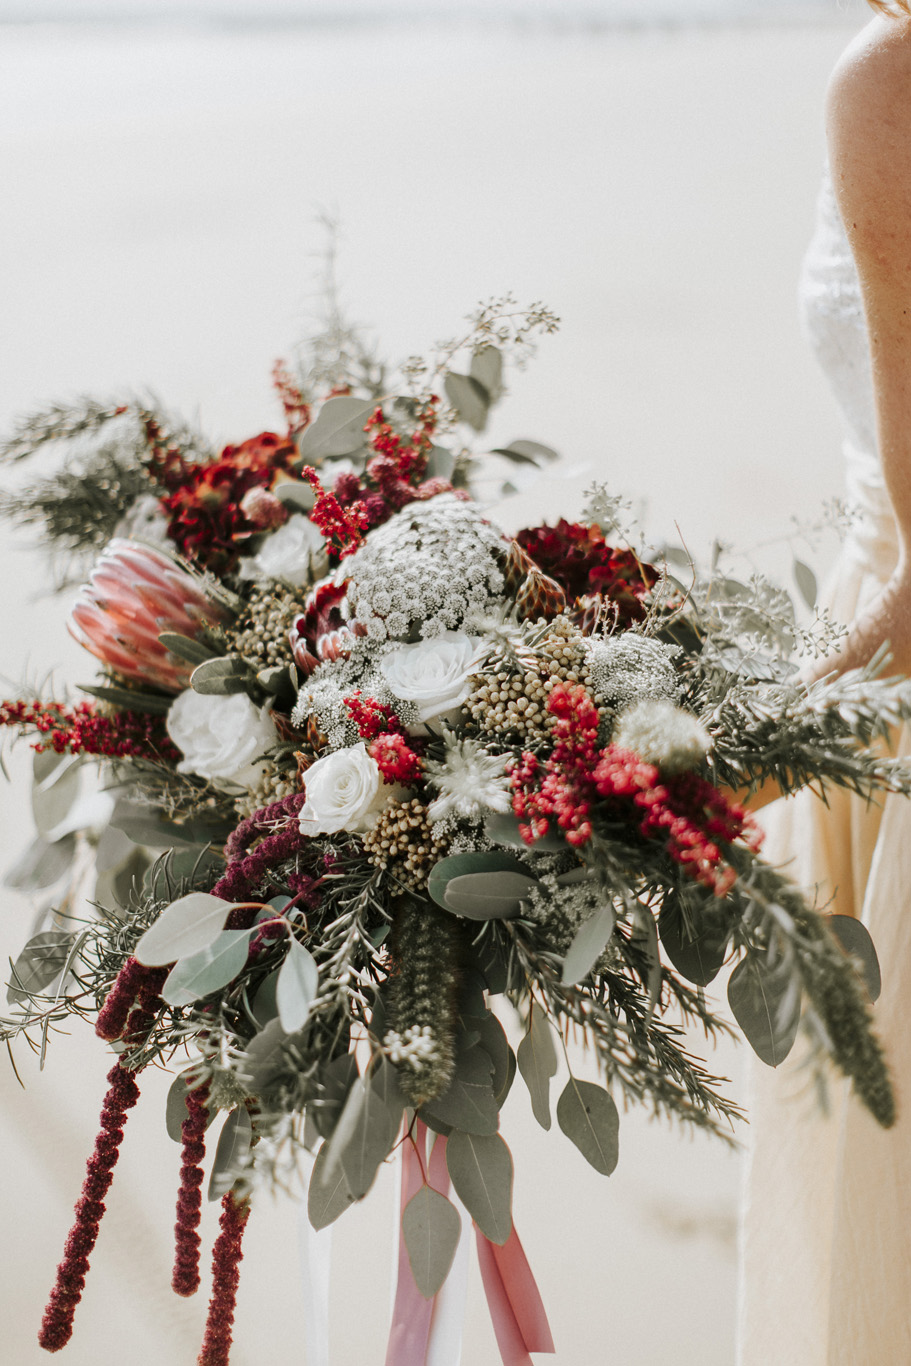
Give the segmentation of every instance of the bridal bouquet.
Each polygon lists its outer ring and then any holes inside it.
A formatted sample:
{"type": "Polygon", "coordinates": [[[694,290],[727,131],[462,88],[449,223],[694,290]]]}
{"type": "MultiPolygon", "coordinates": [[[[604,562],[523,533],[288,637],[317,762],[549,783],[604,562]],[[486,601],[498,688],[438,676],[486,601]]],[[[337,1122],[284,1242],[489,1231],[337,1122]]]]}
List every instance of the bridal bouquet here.
{"type": "Polygon", "coordinates": [[[511,1218],[513,1162],[499,1114],[518,1073],[541,1125],[556,1124],[582,1157],[607,1176],[618,1162],[619,1100],[727,1135],[739,1110],[686,1045],[683,1026],[724,1029],[703,991],[727,962],[731,1014],[763,1062],[778,1065],[803,1024],[819,1063],[832,1059],[882,1125],[895,1117],[888,1075],[870,1023],[877,959],[859,923],[819,913],[784,875],[760,859],[760,831],[731,794],[763,779],[909,793],[911,772],[873,743],[911,713],[908,687],[867,673],[804,688],[787,658],[808,638],[781,590],[651,558],[620,529],[621,501],[595,485],[583,519],[529,527],[510,539],[473,494],[490,463],[528,472],[553,452],[526,440],[479,458],[464,447],[501,392],[502,355],[556,324],[544,308],[521,314],[498,300],[432,365],[408,362],[393,393],[384,371],[348,345],[318,349],[309,375],[276,371],[287,427],[217,451],[140,402],[50,409],[23,423],[4,449],[10,461],[60,439],[82,443],[63,473],[5,498],[7,516],[40,522],[56,546],[95,558],[71,612],[71,630],[102,667],[79,699],[4,701],[0,723],[33,740],[39,840],[13,875],[18,884],[50,889],[53,909],[13,966],[0,1037],[44,1047],[57,1024],[85,1016],[114,1053],[98,1138],[39,1336],[53,1352],[68,1342],[129,1112],[150,1062],[175,1070],[166,1120],[181,1149],[173,1288],[184,1296],[200,1287],[200,1217],[207,1128],[220,1124],[207,1192],[222,1205],[201,1363],[228,1362],[243,1232],[262,1184],[306,1185],[310,1223],[322,1230],[368,1193],[381,1163],[402,1161],[401,1259],[387,1364],[424,1363],[434,1329],[434,1305],[471,1221],[503,1361],[554,1350],[546,1318],[511,1218]],[[551,1081],[566,1039],[582,1038],[599,1061],[603,1086],[570,1074],[552,1108],[551,1081]],[[514,1053],[495,1007],[504,998],[519,1016],[522,1039],[514,1053]],[[84,911],[72,878],[93,863],[84,911]]]}

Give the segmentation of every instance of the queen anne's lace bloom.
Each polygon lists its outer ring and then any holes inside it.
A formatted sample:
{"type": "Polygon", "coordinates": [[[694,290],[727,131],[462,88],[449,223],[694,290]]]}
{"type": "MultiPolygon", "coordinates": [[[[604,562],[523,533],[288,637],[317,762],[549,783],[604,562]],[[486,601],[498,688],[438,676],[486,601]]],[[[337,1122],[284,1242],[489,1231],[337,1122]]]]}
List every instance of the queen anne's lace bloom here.
{"type": "Polygon", "coordinates": [[[587,641],[585,646],[591,682],[597,696],[614,705],[625,706],[644,699],[676,700],[679,690],[677,675],[672,660],[676,648],[632,631],[626,631],[610,637],[587,641]]]}
{"type": "Polygon", "coordinates": [[[501,531],[484,520],[476,507],[449,494],[441,494],[426,502],[411,504],[369,534],[361,548],[344,563],[349,576],[348,595],[356,619],[365,626],[369,640],[403,639],[417,623],[424,639],[458,628],[469,613],[487,610],[503,590],[503,576],[498,563],[504,547],[501,531]]]}

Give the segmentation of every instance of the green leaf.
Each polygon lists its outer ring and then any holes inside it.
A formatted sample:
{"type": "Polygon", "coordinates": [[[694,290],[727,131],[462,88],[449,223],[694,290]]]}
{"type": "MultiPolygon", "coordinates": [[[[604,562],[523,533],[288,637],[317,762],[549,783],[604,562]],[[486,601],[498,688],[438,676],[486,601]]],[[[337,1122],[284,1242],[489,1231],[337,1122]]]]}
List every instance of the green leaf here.
{"type": "Polygon", "coordinates": [[[64,969],[76,938],[75,934],[58,931],[46,931],[38,934],[29,940],[11,967],[11,976],[7,992],[7,1000],[10,1005],[27,1003],[30,995],[38,993],[51,984],[64,969]]]}
{"type": "Polygon", "coordinates": [[[552,1122],[550,1110],[549,1093],[550,1079],[557,1073],[558,1063],[548,1016],[538,1005],[534,1003],[527,1032],[519,1045],[517,1055],[518,1066],[528,1089],[535,1118],[545,1130],[549,1130],[552,1122]]]}
{"type": "Polygon", "coordinates": [[[575,985],[586,977],[602,955],[613,933],[617,918],[611,907],[601,907],[583,923],[576,932],[564,958],[562,977],[562,985],[575,985]]]}
{"type": "Polygon", "coordinates": [[[208,1188],[208,1198],[210,1202],[220,1199],[231,1190],[244,1169],[252,1147],[252,1123],[245,1105],[240,1105],[231,1111],[222,1129],[216,1151],[208,1188]]]}
{"type": "Polygon", "coordinates": [[[795,558],[793,564],[794,577],[801,595],[809,608],[814,610],[817,602],[818,590],[816,577],[812,569],[803,562],[795,558]]]}
{"type": "MultiPolygon", "coordinates": [[[[206,846],[210,843],[223,843],[232,828],[224,823],[201,819],[189,820],[179,824],[166,820],[156,808],[120,800],[117,804],[110,820],[111,825],[125,834],[135,843],[161,849],[184,845],[206,846]]],[[[197,846],[195,856],[199,856],[200,850],[197,846]]]]}
{"type": "Polygon", "coordinates": [[[441,446],[433,445],[427,457],[426,478],[436,478],[451,479],[455,466],[455,456],[447,449],[441,446]]]}
{"type": "Polygon", "coordinates": [[[704,987],[713,980],[724,964],[732,930],[732,917],[728,905],[708,891],[669,893],[659,915],[658,924],[661,942],[672,965],[687,980],[704,987]]]}
{"type": "MultiPolygon", "coordinates": [[[[182,1143],[182,1126],[188,1115],[186,1103],[186,1099],[191,1090],[184,1075],[177,1075],[169,1089],[166,1101],[166,1127],[168,1135],[174,1142],[182,1143]]],[[[218,1114],[217,1106],[207,1104],[206,1109],[207,1113],[206,1128],[210,1126],[218,1114]]]]}
{"type": "Polygon", "coordinates": [[[78,686],[80,691],[121,709],[152,715],[167,715],[175,697],[110,685],[82,684],[78,686]]]}
{"type": "Polygon", "coordinates": [[[287,481],[283,480],[272,490],[279,500],[294,511],[308,513],[314,508],[316,493],[309,484],[302,480],[287,481]]]}
{"type": "Polygon", "coordinates": [[[790,972],[784,963],[770,968],[765,959],[749,952],[732,972],[728,985],[728,1001],[735,1018],[744,1035],[758,1057],[769,1066],[776,1067],[787,1057],[796,1038],[800,1014],[800,992],[794,990],[790,972]]]}
{"type": "Polygon", "coordinates": [[[74,756],[59,756],[51,751],[35,754],[33,762],[34,779],[31,796],[32,813],[39,835],[46,836],[62,823],[70,809],[78,798],[81,785],[81,758],[74,756]]]}
{"type": "Polygon", "coordinates": [[[40,836],[32,842],[3,879],[4,885],[21,890],[44,889],[56,883],[69,869],[75,855],[76,842],[74,833],[49,843],[40,836]]]}
{"type": "Polygon", "coordinates": [[[254,671],[243,655],[233,654],[210,659],[198,665],[193,671],[190,678],[190,685],[195,692],[205,695],[230,695],[245,692],[254,679],[254,671]]]}
{"type": "Polygon", "coordinates": [[[448,1170],[456,1193],[484,1235],[499,1246],[505,1244],[512,1230],[511,1204],[512,1200],[513,1165],[509,1149],[499,1134],[484,1136],[457,1131],[448,1138],[446,1152],[448,1170]]]}
{"type": "Polygon", "coordinates": [[[139,962],[147,966],[162,966],[196,954],[211,945],[221,932],[230,913],[236,904],[204,892],[193,892],[172,902],[142,936],[134,949],[134,955],[139,962]]]}
{"type": "Polygon", "coordinates": [[[284,1047],[288,1038],[277,1017],[268,1022],[248,1043],[243,1055],[241,1066],[247,1086],[251,1093],[261,1098],[268,1096],[270,1090],[287,1071],[288,1067],[284,1053],[284,1047]]]}
{"type": "Polygon", "coordinates": [[[324,459],[342,457],[360,451],[366,444],[366,438],[363,428],[377,405],[352,396],[336,396],[325,400],[315,420],[296,441],[302,463],[312,465],[324,459]]]}
{"type": "Polygon", "coordinates": [[[225,987],[243,970],[247,960],[250,938],[255,929],[224,931],[206,948],[188,957],[181,958],[172,969],[161,992],[162,999],[168,1004],[177,1007],[188,1005],[225,987]]]}
{"type": "Polygon", "coordinates": [[[289,945],[289,950],[278,975],[276,998],[279,1016],[283,1028],[290,1034],[302,1028],[307,1019],[318,989],[318,968],[312,956],[297,940],[292,938],[289,945]]]}
{"type": "Polygon", "coordinates": [[[527,463],[539,467],[543,464],[553,462],[559,459],[559,453],[547,446],[531,440],[518,440],[511,442],[508,446],[494,448],[493,453],[502,455],[516,463],[527,463]]]}
{"type": "Polygon", "coordinates": [[[616,1167],[619,1156],[618,1134],[619,1130],[619,1115],[614,1101],[604,1088],[571,1076],[557,1103],[557,1117],[560,1128],[593,1167],[604,1175],[610,1175],[616,1167]]]}
{"type": "Polygon", "coordinates": [[[428,892],[432,899],[444,909],[452,910],[445,899],[446,885],[454,879],[480,873],[510,872],[528,878],[528,870],[511,855],[498,851],[479,851],[449,856],[437,861],[431,869],[428,881],[428,892]]]}
{"type": "Polygon", "coordinates": [[[356,1059],[351,1052],[337,1056],[319,1069],[317,1090],[314,1097],[308,1104],[308,1110],[320,1135],[327,1139],[332,1135],[352,1087],[358,1079],[356,1059]]]}
{"type": "Polygon", "coordinates": [[[404,1102],[391,1064],[383,1057],[369,1080],[356,1081],[351,1089],[330,1142],[330,1149],[327,1155],[327,1178],[333,1176],[339,1163],[343,1170],[349,1191],[354,1199],[361,1199],[370,1189],[379,1166],[386,1158],[397,1138],[404,1108],[404,1102]]]}
{"type": "Polygon", "coordinates": [[[483,431],[486,425],[490,403],[487,392],[483,385],[470,376],[450,371],[445,375],[444,386],[447,397],[459,418],[479,433],[483,431]]]}
{"type": "Polygon", "coordinates": [[[171,654],[188,663],[197,665],[218,656],[216,652],[198,640],[179,633],[165,632],[159,635],[158,640],[171,654]]]}
{"type": "Polygon", "coordinates": [[[441,1193],[424,1184],[407,1204],[402,1214],[402,1231],[415,1284],[425,1299],[431,1299],[443,1285],[449,1273],[459,1242],[461,1231],[461,1219],[454,1206],[441,1193]]]}
{"type": "Polygon", "coordinates": [[[453,1079],[445,1092],[421,1108],[420,1113],[422,1118],[427,1114],[459,1130],[479,1135],[491,1135],[497,1132],[499,1110],[492,1082],[493,1062],[484,1048],[476,1044],[457,1054],[453,1079]]]}
{"type": "Polygon", "coordinates": [[[348,1189],[344,1173],[339,1166],[334,1175],[326,1175],[328,1144],[323,1143],[316,1158],[311,1175],[308,1191],[308,1217],[313,1229],[320,1230],[332,1224],[354,1201],[348,1189]]]}
{"type": "Polygon", "coordinates": [[[480,1034],[480,1045],[490,1058],[493,1067],[491,1086],[498,1108],[501,1108],[508,1094],[515,1071],[514,1059],[510,1061],[512,1053],[503,1026],[492,1012],[487,1009],[481,1017],[472,1017],[470,1023],[480,1034]]]}
{"type": "Polygon", "coordinates": [[[502,356],[498,348],[489,344],[472,355],[470,366],[470,377],[482,386],[486,393],[489,405],[495,404],[502,394],[502,379],[503,363],[502,356]]]}
{"type": "Polygon", "coordinates": [[[539,884],[526,872],[501,871],[467,874],[453,878],[445,885],[444,900],[446,909],[469,919],[478,921],[513,918],[520,914],[523,902],[539,884]]]}
{"type": "Polygon", "coordinates": [[[840,915],[833,915],[826,918],[825,923],[838,940],[845,951],[853,958],[858,960],[870,1000],[875,1003],[881,993],[882,985],[881,969],[874,943],[866,927],[855,917],[840,915]]]}

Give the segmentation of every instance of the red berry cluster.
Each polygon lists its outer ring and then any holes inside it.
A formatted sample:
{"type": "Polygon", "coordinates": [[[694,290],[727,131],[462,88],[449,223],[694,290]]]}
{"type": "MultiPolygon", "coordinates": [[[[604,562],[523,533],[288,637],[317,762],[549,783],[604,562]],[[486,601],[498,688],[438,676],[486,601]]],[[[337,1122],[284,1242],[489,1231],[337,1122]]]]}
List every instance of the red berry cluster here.
{"type": "Polygon", "coordinates": [[[635,817],[639,833],[646,839],[662,839],[670,856],[693,878],[720,896],[726,895],[736,878],[735,870],[725,863],[721,845],[740,840],[757,852],[763,835],[749,815],[698,774],[690,772],[662,778],[658,768],[630,750],[612,745],[597,751],[598,711],[582,686],[557,683],[548,701],[548,710],[555,718],[553,751],[544,764],[532,753],[524,753],[512,770],[513,810],[519,818],[522,837],[530,844],[545,835],[553,818],[571,845],[579,847],[592,837],[592,806],[599,798],[618,814],[635,817]]]}
{"type": "Polygon", "coordinates": [[[368,742],[385,733],[404,735],[406,731],[391,705],[382,703],[371,697],[362,695],[359,689],[344,699],[344,705],[351,719],[357,727],[360,738],[368,742]]]}
{"type": "Polygon", "coordinates": [[[386,784],[399,783],[406,786],[411,786],[421,780],[423,769],[421,759],[400,733],[385,733],[377,736],[368,747],[368,752],[377,764],[386,784]]]}
{"type": "Polygon", "coordinates": [[[138,758],[178,762],[181,756],[168,737],[161,718],[125,711],[110,715],[98,714],[91,702],[78,702],[70,710],[57,703],[0,701],[0,726],[15,726],[22,732],[35,731],[43,738],[32,746],[38,751],[52,750],[57,753],[83,754],[111,758],[138,758]]]}
{"type": "Polygon", "coordinates": [[[596,746],[599,714],[584,686],[557,683],[552,690],[546,707],[555,720],[552,730],[555,746],[542,771],[538,757],[526,752],[512,770],[513,808],[520,821],[521,836],[530,844],[548,832],[550,819],[555,818],[570,845],[581,846],[593,835],[590,814],[595,791],[591,775],[598,758],[596,746]]]}
{"type": "Polygon", "coordinates": [[[310,514],[310,519],[322,533],[329,549],[341,559],[355,551],[363,538],[363,533],[370,525],[368,513],[362,502],[358,498],[344,507],[335,494],[327,491],[322,485],[314,468],[306,465],[301,472],[304,479],[309,483],[316,493],[315,505],[310,514]]]}

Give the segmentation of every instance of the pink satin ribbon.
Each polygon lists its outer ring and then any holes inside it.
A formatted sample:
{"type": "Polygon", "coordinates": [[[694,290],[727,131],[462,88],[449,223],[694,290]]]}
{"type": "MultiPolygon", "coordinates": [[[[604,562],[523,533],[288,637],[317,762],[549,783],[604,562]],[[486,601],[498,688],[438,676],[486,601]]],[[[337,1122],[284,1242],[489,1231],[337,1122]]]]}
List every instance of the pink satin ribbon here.
{"type": "MultiPolygon", "coordinates": [[[[552,1353],[556,1352],[540,1293],[515,1228],[503,1247],[493,1243],[475,1226],[479,1266],[503,1366],[533,1366],[529,1352],[552,1353]]],[[[436,1299],[424,1299],[414,1281],[404,1240],[400,1233],[397,1287],[385,1366],[425,1366],[436,1299]]],[[[428,1164],[426,1157],[427,1127],[419,1121],[415,1126],[414,1143],[407,1139],[403,1145],[401,1211],[427,1179],[427,1184],[445,1196],[450,1184],[446,1158],[446,1138],[437,1135],[428,1164]]]]}

